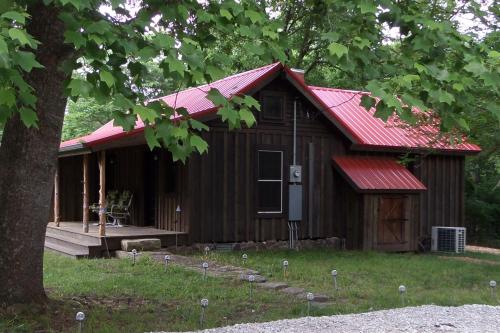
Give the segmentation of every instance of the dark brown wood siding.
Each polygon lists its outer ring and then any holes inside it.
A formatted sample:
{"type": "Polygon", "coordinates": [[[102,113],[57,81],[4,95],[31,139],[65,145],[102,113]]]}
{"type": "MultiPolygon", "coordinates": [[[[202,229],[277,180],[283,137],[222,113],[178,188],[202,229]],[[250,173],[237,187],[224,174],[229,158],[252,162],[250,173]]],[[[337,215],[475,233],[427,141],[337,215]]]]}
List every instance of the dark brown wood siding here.
{"type": "MultiPolygon", "coordinates": [[[[331,155],[346,154],[347,141],[337,129],[308,102],[286,81],[277,79],[261,90],[284,93],[286,102],[284,121],[278,122],[266,122],[257,115],[258,124],[252,128],[229,132],[226,125],[216,121],[209,122],[210,131],[203,136],[209,145],[209,152],[201,156],[194,155],[188,160],[189,187],[190,237],[192,242],[226,242],[276,240],[288,240],[288,179],[289,167],[292,163],[293,131],[293,109],[294,99],[298,97],[297,128],[297,164],[302,165],[303,203],[303,220],[299,223],[299,238],[318,238],[335,236],[340,227],[334,224],[338,221],[332,200],[334,191],[333,172],[331,164],[331,155]],[[256,156],[258,147],[263,145],[284,150],[283,215],[263,217],[256,212],[256,156]],[[309,162],[310,150],[314,150],[312,163],[309,162]]],[[[259,98],[258,94],[253,97],[259,98]]]]}
{"type": "Polygon", "coordinates": [[[420,212],[421,220],[419,233],[420,237],[430,236],[432,226],[464,226],[464,168],[465,158],[462,156],[444,155],[428,155],[415,162],[414,171],[415,174],[428,189],[420,194],[420,212]]]}

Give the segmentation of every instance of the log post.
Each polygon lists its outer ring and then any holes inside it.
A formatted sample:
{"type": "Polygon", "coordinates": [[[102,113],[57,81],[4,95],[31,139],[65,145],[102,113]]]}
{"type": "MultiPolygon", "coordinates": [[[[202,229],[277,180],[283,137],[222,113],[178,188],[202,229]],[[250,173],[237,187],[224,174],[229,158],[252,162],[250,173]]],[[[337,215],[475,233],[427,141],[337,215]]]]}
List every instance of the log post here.
{"type": "Polygon", "coordinates": [[[59,195],[60,191],[59,174],[59,166],[58,163],[56,166],[56,170],[54,180],[54,221],[57,227],[61,226],[60,225],[60,200],[59,195]]]}
{"type": "Polygon", "coordinates": [[[83,154],[83,215],[82,219],[83,225],[83,232],[88,233],[89,231],[89,154],[85,154],[84,156],[83,154]]]}
{"type": "Polygon", "coordinates": [[[99,163],[100,178],[99,179],[100,183],[99,198],[99,204],[100,208],[99,213],[99,236],[106,236],[106,199],[105,188],[106,178],[105,180],[106,172],[106,153],[103,149],[100,154],[99,163]]]}

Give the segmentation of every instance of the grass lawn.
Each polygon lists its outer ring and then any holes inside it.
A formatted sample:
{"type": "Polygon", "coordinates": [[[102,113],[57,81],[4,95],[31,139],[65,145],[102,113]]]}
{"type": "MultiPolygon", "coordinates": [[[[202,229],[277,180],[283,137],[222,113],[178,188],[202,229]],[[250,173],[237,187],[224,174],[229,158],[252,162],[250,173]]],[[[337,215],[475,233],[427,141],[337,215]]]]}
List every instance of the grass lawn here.
{"type": "MultiPolygon", "coordinates": [[[[244,322],[262,321],[303,316],[307,313],[305,302],[278,292],[264,291],[255,287],[253,301],[248,298],[248,284],[221,278],[209,278],[205,282],[200,274],[170,265],[167,274],[162,265],[146,257],[141,258],[134,267],[129,260],[112,259],[74,260],[48,252],[45,256],[45,284],[51,300],[47,309],[18,308],[16,313],[25,312],[13,317],[12,310],[0,310],[0,332],[32,332],[39,328],[51,332],[77,332],[74,317],[77,311],[83,310],[87,316],[85,332],[141,332],[155,330],[190,330],[199,328],[200,299],[208,298],[210,303],[206,313],[206,328],[244,322]]],[[[307,250],[302,252],[284,251],[248,252],[247,266],[258,269],[271,280],[282,281],[281,260],[287,259],[290,264],[286,281],[292,286],[305,288],[309,291],[326,294],[334,299],[333,305],[322,309],[314,308],[311,315],[337,314],[397,307],[401,306],[398,291],[399,284],[405,284],[408,290],[407,305],[429,304],[454,305],[473,303],[500,304],[492,299],[488,284],[491,279],[500,280],[500,265],[473,263],[442,259],[435,255],[391,254],[359,252],[339,252],[328,250],[307,250]],[[333,291],[330,271],[334,268],[338,270],[339,292],[333,291]]],[[[210,260],[241,265],[241,252],[210,253],[210,260]]],[[[473,257],[499,261],[499,257],[478,255],[473,257]]]]}
{"type": "MultiPolygon", "coordinates": [[[[429,304],[452,306],[467,304],[485,304],[500,305],[499,301],[492,298],[489,284],[490,280],[500,281],[500,256],[484,254],[472,254],[471,258],[489,260],[489,264],[467,262],[448,259],[455,257],[469,258],[469,254],[460,256],[429,254],[408,254],[320,250],[298,251],[272,251],[248,252],[247,266],[258,270],[271,280],[287,282],[291,286],[304,288],[308,291],[328,295],[334,300],[334,305],[323,309],[316,309],[316,315],[360,312],[398,307],[402,305],[398,290],[400,284],[407,286],[406,305],[411,306],[429,304]],[[340,290],[334,291],[331,269],[336,269],[338,273],[337,279],[340,290]],[[284,277],[281,262],[286,259],[289,263],[287,276],[284,277]]],[[[241,252],[214,253],[210,254],[211,260],[236,265],[242,265],[241,252]]]]}

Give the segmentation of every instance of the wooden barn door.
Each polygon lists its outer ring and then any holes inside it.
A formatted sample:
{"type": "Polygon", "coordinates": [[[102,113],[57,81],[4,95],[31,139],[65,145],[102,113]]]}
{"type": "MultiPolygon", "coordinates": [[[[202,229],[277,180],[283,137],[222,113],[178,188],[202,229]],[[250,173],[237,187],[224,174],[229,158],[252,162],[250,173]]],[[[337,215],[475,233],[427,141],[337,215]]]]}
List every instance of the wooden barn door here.
{"type": "Polygon", "coordinates": [[[408,251],[410,248],[409,235],[410,237],[410,230],[407,209],[407,204],[408,198],[405,196],[381,196],[379,202],[377,228],[377,250],[394,251],[408,251]]]}

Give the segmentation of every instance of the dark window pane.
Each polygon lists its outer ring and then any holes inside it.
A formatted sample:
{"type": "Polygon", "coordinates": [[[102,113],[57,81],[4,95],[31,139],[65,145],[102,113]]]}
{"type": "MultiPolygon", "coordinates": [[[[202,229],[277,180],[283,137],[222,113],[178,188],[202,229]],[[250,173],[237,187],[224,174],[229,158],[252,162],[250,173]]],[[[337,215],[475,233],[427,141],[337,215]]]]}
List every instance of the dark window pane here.
{"type": "Polygon", "coordinates": [[[282,152],[260,151],[258,153],[258,160],[259,170],[258,174],[259,180],[281,180],[282,170],[282,152]]]}
{"type": "Polygon", "coordinates": [[[266,119],[282,119],[283,117],[283,106],[284,100],[283,96],[264,96],[263,99],[263,117],[266,119]]]}
{"type": "Polygon", "coordinates": [[[282,182],[258,182],[258,212],[281,212],[281,200],[282,191],[281,193],[282,186],[282,182]]]}

